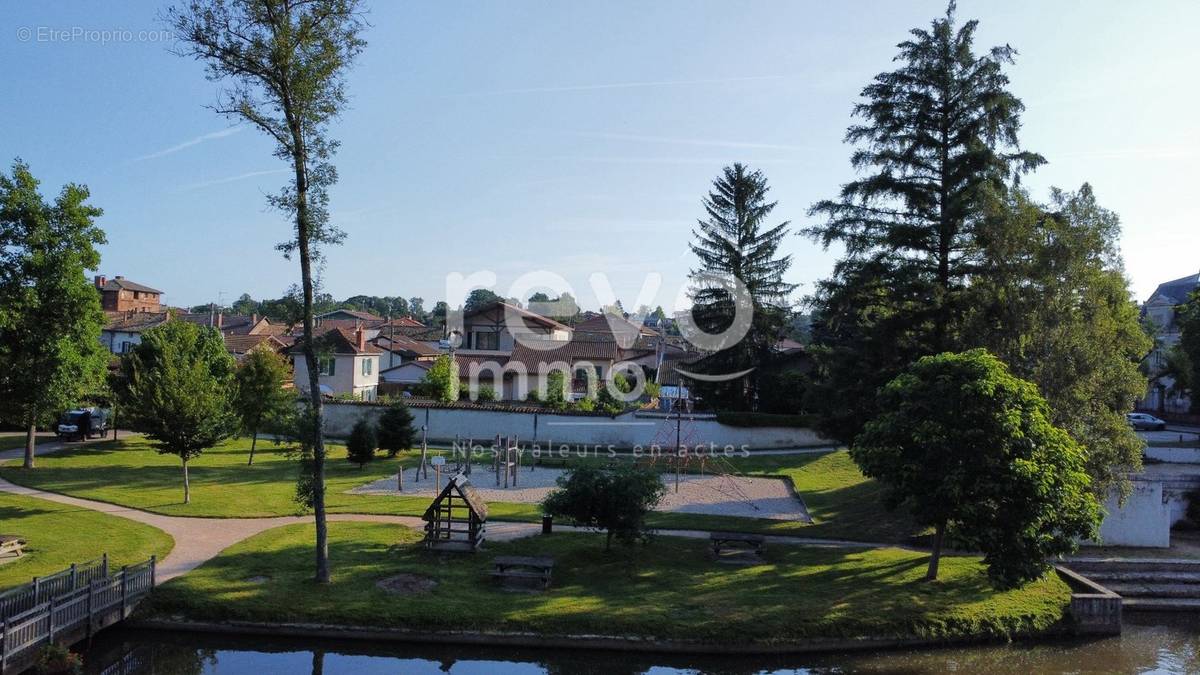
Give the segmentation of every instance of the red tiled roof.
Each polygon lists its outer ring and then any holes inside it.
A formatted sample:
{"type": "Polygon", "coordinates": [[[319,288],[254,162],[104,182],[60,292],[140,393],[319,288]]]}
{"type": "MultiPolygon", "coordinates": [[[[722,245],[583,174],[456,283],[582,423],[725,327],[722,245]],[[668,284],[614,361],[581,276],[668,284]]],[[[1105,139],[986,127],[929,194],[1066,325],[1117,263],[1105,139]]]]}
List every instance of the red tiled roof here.
{"type": "MultiPolygon", "coordinates": [[[[368,341],[363,349],[358,349],[355,332],[338,328],[320,334],[315,339],[322,349],[328,349],[335,354],[379,354],[383,351],[368,341]]],[[[299,351],[299,346],[294,344],[288,353],[295,353],[299,351]]]]}
{"type": "Polygon", "coordinates": [[[600,332],[612,334],[618,337],[622,342],[626,342],[625,336],[629,336],[629,343],[639,336],[652,337],[659,336],[658,332],[644,325],[615,314],[607,314],[589,318],[574,325],[574,329],[578,332],[600,332]]]}
{"type": "Polygon", "coordinates": [[[141,332],[158,326],[169,320],[170,316],[167,312],[105,312],[107,320],[103,330],[133,333],[141,332]]]}
{"type": "Polygon", "coordinates": [[[435,356],[443,352],[442,351],[423,342],[415,340],[403,335],[396,335],[391,338],[381,335],[372,342],[382,350],[400,353],[408,352],[418,356],[435,356]]]}
{"type": "Polygon", "coordinates": [[[131,281],[120,276],[108,279],[99,290],[106,291],[130,290],[134,291],[158,294],[162,294],[162,291],[131,281]]]}
{"type": "Polygon", "coordinates": [[[224,343],[228,352],[235,354],[244,354],[265,343],[270,343],[272,349],[278,350],[284,347],[288,346],[288,344],[271,335],[257,334],[259,335],[226,335],[224,338],[224,343]]]}
{"type": "Polygon", "coordinates": [[[526,320],[547,327],[568,330],[571,328],[559,322],[544,316],[502,301],[495,301],[466,314],[465,313],[464,318],[477,315],[484,312],[494,309],[501,306],[505,311],[514,313],[526,320]]]}

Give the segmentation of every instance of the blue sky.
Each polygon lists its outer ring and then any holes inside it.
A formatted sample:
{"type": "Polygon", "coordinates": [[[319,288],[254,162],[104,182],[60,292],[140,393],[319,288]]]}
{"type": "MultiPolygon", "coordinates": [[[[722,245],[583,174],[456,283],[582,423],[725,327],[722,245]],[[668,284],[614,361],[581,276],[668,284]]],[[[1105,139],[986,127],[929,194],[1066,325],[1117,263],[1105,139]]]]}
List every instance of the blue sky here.
{"type": "MultiPolygon", "coordinates": [[[[606,272],[617,295],[631,309],[647,273],[663,275],[657,302],[669,308],[693,261],[686,246],[708,184],[725,164],[740,160],[764,171],[772,184],[778,219],[805,225],[808,205],[835,192],[852,174],[841,139],[858,93],[875,73],[889,68],[898,41],[945,10],[941,1],[831,3],[790,1],[524,2],[377,2],[370,2],[368,45],[348,80],[351,107],[334,126],[341,180],[331,195],[334,220],[349,235],[344,245],[329,250],[323,285],[336,297],[361,294],[444,297],[446,273],[494,270],[502,293],[522,273],[543,269],[566,278],[585,307],[597,305],[588,278],[606,272]]],[[[68,180],[89,185],[109,239],[101,269],[163,289],[170,304],[189,305],[239,296],[276,297],[298,278],[298,269],[272,248],[288,234],[288,225],[263,199],[286,181],[285,167],[257,131],[232,125],[208,109],[217,91],[197,63],[168,54],[169,42],[139,33],[160,30],[158,2],[6,3],[0,22],[0,55],[5,93],[0,98],[0,160],[25,159],[51,195],[68,180]],[[94,33],[71,37],[70,30],[129,30],[134,39],[103,42],[94,33]]],[[[1091,181],[1102,203],[1123,217],[1123,252],[1136,296],[1144,300],[1158,282],[1197,272],[1195,191],[1200,134],[1197,124],[1200,2],[962,1],[959,16],[980,18],[979,47],[1008,42],[1021,52],[1011,74],[1013,91],[1026,102],[1022,142],[1051,161],[1027,182],[1042,197],[1053,184],[1070,189],[1091,181]]],[[[785,244],[801,294],[829,272],[835,253],[794,235],[785,244]]]]}

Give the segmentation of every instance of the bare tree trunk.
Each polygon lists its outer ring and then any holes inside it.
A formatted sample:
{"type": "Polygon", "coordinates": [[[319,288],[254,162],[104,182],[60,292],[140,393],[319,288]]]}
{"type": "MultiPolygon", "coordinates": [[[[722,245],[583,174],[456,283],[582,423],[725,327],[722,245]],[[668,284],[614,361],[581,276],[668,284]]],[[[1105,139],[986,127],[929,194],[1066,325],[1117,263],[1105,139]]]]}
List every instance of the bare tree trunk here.
{"type": "Polygon", "coordinates": [[[36,423],[31,420],[27,429],[23,466],[27,469],[32,469],[35,465],[36,431],[36,423]]]}
{"type": "Polygon", "coordinates": [[[325,448],[323,434],[323,405],[319,383],[319,372],[314,341],[314,287],[311,263],[309,220],[307,197],[306,153],[303,136],[298,125],[293,125],[292,132],[295,145],[293,157],[296,193],[297,243],[301,268],[303,301],[303,354],[306,364],[309,383],[309,394],[312,408],[313,458],[313,505],[316,535],[315,560],[316,564],[315,579],[318,583],[328,583],[330,579],[328,559],[328,538],[325,502],[324,472],[325,448]]]}
{"type": "Polygon", "coordinates": [[[252,445],[250,451],[248,462],[248,466],[252,466],[254,457],[257,439],[257,433],[259,424],[259,420],[256,420],[252,434],[252,445]]]}
{"type": "Polygon", "coordinates": [[[182,462],[184,485],[184,504],[190,504],[190,486],[188,470],[188,464],[187,459],[183,459],[182,462]]]}
{"type": "Polygon", "coordinates": [[[945,531],[946,525],[945,521],[937,523],[933,540],[930,560],[925,580],[928,581],[936,580],[938,573],[938,569],[945,531]]]}

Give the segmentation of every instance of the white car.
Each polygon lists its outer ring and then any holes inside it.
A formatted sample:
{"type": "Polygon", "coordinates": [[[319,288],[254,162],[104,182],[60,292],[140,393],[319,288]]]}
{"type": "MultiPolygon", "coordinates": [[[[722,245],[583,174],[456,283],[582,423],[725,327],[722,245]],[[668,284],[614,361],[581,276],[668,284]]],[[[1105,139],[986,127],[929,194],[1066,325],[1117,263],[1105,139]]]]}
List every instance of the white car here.
{"type": "Polygon", "coordinates": [[[1166,429],[1166,423],[1165,421],[1151,415],[1143,413],[1128,413],[1126,416],[1128,423],[1136,430],[1147,430],[1160,431],[1166,429]]]}

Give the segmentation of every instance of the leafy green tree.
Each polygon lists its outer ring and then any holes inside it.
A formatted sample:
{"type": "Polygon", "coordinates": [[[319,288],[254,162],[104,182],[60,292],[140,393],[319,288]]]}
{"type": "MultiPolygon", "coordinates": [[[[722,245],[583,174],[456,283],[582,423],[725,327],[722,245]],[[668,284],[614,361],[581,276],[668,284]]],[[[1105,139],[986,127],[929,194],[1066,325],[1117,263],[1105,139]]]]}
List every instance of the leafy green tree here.
{"type": "Polygon", "coordinates": [[[367,462],[374,461],[376,448],[378,444],[375,426],[364,416],[358,420],[352,428],[351,433],[347,441],[347,458],[350,462],[357,463],[361,470],[367,462]]]}
{"type": "Polygon", "coordinates": [[[394,457],[402,450],[412,449],[416,439],[416,430],[413,425],[414,417],[405,403],[401,400],[396,400],[381,415],[376,431],[378,447],[386,451],[388,457],[394,457]]]}
{"type": "Polygon", "coordinates": [[[122,358],[122,385],[118,392],[126,425],[150,438],[159,453],[177,455],[182,461],[185,504],[190,503],[190,486],[188,476],[188,462],[209,448],[234,434],[238,427],[238,418],[233,406],[236,390],[234,360],[227,352],[220,334],[214,329],[182,321],[170,321],[143,333],[141,342],[122,358]]]}
{"type": "Polygon", "coordinates": [[[606,531],[605,551],[610,550],[613,538],[627,545],[646,538],[649,532],[645,524],[646,515],[658,505],[665,493],[665,488],[657,472],[628,463],[622,463],[612,467],[579,466],[557,480],[558,488],[550,492],[541,503],[545,514],[570,519],[575,525],[606,531]]]}
{"type": "Polygon", "coordinates": [[[89,192],[86,187],[68,183],[52,203],[47,203],[38,192],[39,185],[26,164],[17,159],[10,175],[0,174],[0,415],[26,430],[24,468],[34,468],[36,425],[49,422],[62,410],[79,403],[79,397],[103,388],[108,355],[99,340],[104,318],[97,292],[84,273],[99,266],[97,246],[106,242],[103,231],[93,223],[103,212],[87,203],[89,192]]]}
{"type": "Polygon", "coordinates": [[[504,301],[504,298],[489,289],[484,289],[480,288],[471,291],[466,299],[463,310],[465,315],[475,311],[495,302],[504,301]]]}
{"type": "Polygon", "coordinates": [[[449,354],[442,354],[436,358],[431,366],[424,375],[422,379],[421,387],[425,395],[445,403],[452,403],[459,399],[460,379],[456,361],[449,354]]]}
{"type": "Polygon", "coordinates": [[[1013,377],[1003,363],[981,348],[958,354],[950,353],[924,357],[882,389],[879,399],[881,413],[868,423],[851,448],[852,457],[865,473],[887,486],[889,506],[908,505],[918,522],[934,527],[933,548],[926,579],[936,579],[945,532],[950,525],[972,546],[984,553],[990,579],[999,587],[1009,587],[1040,577],[1048,568],[1045,559],[1075,551],[1077,539],[1095,537],[1101,517],[1100,506],[1091,490],[1083,449],[1063,430],[1052,425],[1049,408],[1032,383],[1013,377]]]}
{"type": "Polygon", "coordinates": [[[970,308],[963,295],[975,271],[979,252],[977,237],[986,222],[988,200],[1006,192],[1011,178],[1044,162],[1041,156],[1021,150],[1017,141],[1023,103],[1010,92],[1004,67],[1012,62],[1016,52],[1009,45],[975,53],[976,20],[958,26],[952,1],[944,17],[933,21],[930,30],[912,29],[910,39],[898,44],[897,69],[879,74],[864,90],[853,114],[862,121],[848,128],[846,141],[857,146],[850,161],[861,177],[843,186],[839,197],[814,204],[809,215],[826,217],[825,222],[804,231],[825,246],[839,244],[845,249],[830,278],[820,283],[812,300],[817,316],[813,331],[825,381],[812,400],[823,403],[822,429],[843,442],[853,438],[876,412],[874,392],[919,356],[962,348],[960,331],[964,313],[970,308]]]}
{"type": "Polygon", "coordinates": [[[1176,308],[1176,321],[1180,331],[1180,341],[1168,350],[1166,368],[1163,374],[1173,378],[1172,390],[1178,393],[1190,394],[1190,413],[1200,414],[1200,397],[1195,390],[1200,379],[1200,292],[1193,291],[1185,303],[1176,308]]]}
{"type": "MultiPolygon", "coordinates": [[[[214,106],[219,113],[246,123],[265,133],[275,144],[275,156],[289,163],[293,176],[291,183],[268,201],[293,223],[293,237],[278,246],[285,256],[297,255],[301,272],[302,337],[299,341],[309,376],[308,391],[319,392],[319,367],[314,332],[315,308],[322,300],[313,296],[317,284],[313,266],[320,263],[320,246],[338,243],[345,235],[329,224],[328,191],[338,177],[332,158],[339,144],[328,137],[328,126],[346,105],[344,77],[365,43],[360,35],[366,21],[357,0],[312,0],[302,3],[286,0],[188,0],[167,10],[168,21],[185,54],[206,63],[209,79],[231,83],[214,106]]],[[[312,447],[313,507],[316,525],[316,582],[329,582],[327,530],[324,497],[324,466],[323,409],[319,395],[310,399],[315,434],[312,447]]]]}
{"type": "MultiPolygon", "coordinates": [[[[625,410],[628,405],[626,401],[612,393],[606,384],[598,387],[598,393],[596,397],[596,408],[611,415],[615,415],[625,410]]],[[[611,376],[611,386],[621,394],[628,394],[632,391],[633,385],[623,373],[615,372],[611,376]]]]}
{"type": "Polygon", "coordinates": [[[289,365],[277,352],[267,349],[254,349],[247,354],[237,369],[235,376],[236,387],[235,408],[240,418],[242,432],[252,434],[252,443],[247,464],[252,466],[259,430],[266,424],[270,424],[288,414],[295,403],[296,397],[283,387],[290,373],[289,365]]]}
{"type": "Polygon", "coordinates": [[[245,315],[251,315],[256,313],[260,313],[259,308],[259,303],[252,298],[248,293],[243,293],[238,300],[234,302],[230,309],[234,314],[245,315]]]}
{"type": "Polygon", "coordinates": [[[1087,452],[1087,464],[1096,492],[1103,499],[1112,488],[1128,488],[1127,474],[1141,469],[1142,443],[1123,417],[1146,391],[1147,381],[1138,366],[1154,344],[1141,326],[1119,251],[1120,224],[1117,215],[1099,206],[1090,186],[1085,185],[1075,192],[1053,191],[1049,204],[1036,204],[1021,190],[1010,191],[1009,199],[996,205],[984,235],[978,238],[982,254],[969,289],[963,293],[971,309],[965,313],[964,343],[984,347],[1004,361],[1016,376],[1034,383],[1050,405],[1052,423],[1068,431],[1087,452]]]}
{"type": "Polygon", "coordinates": [[[545,381],[545,390],[541,395],[542,402],[548,406],[557,409],[561,409],[566,406],[566,402],[568,387],[565,375],[563,371],[559,369],[553,369],[547,373],[545,381]]]}
{"type": "MultiPolygon", "coordinates": [[[[696,289],[693,293],[693,315],[696,327],[709,334],[718,334],[728,330],[737,340],[725,340],[716,346],[717,352],[705,359],[701,369],[710,374],[726,374],[740,372],[764,363],[781,335],[787,313],[787,297],[797,287],[782,278],[791,266],[791,257],[777,253],[779,245],[788,232],[788,221],[770,227],[765,223],[778,202],[767,202],[768,183],[764,175],[739,163],[724,168],[704,202],[707,219],[701,220],[690,248],[701,264],[690,272],[696,289]],[[752,312],[748,330],[742,338],[733,327],[740,304],[752,312]],[[726,284],[733,280],[740,282],[747,297],[739,299],[726,284]]],[[[707,400],[722,407],[749,410],[757,400],[758,376],[753,371],[747,376],[715,387],[699,381],[695,386],[707,400]]]]}

